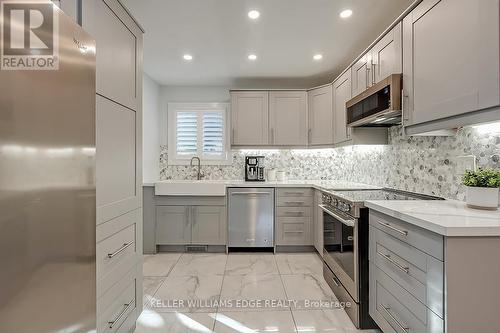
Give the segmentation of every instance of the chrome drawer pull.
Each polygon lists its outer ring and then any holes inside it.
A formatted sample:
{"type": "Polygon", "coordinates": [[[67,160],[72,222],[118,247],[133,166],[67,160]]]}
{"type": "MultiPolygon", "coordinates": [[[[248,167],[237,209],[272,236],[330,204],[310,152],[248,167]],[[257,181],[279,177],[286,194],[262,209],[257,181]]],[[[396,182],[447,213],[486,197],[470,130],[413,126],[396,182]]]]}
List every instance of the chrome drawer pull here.
{"type": "Polygon", "coordinates": [[[303,202],[285,202],[286,205],[302,205],[305,203],[303,202]]]}
{"type": "Polygon", "coordinates": [[[332,277],[332,280],[334,284],[338,287],[340,287],[340,284],[338,280],[336,279],[338,278],[332,277]]]}
{"type": "Polygon", "coordinates": [[[261,191],[259,192],[231,192],[231,195],[268,195],[272,194],[269,192],[265,192],[261,191]]]}
{"type": "Polygon", "coordinates": [[[300,234],[305,232],[303,231],[285,231],[285,233],[299,233],[300,234]]]}
{"type": "Polygon", "coordinates": [[[304,213],[300,212],[285,212],[286,217],[287,216],[296,217],[300,217],[304,216],[304,213]]]}
{"type": "Polygon", "coordinates": [[[133,242],[130,243],[124,243],[122,247],[121,247],[117,250],[114,252],[107,255],[109,259],[114,257],[125,250],[133,244],[133,242]]]}
{"type": "Polygon", "coordinates": [[[110,321],[108,322],[109,326],[110,329],[114,327],[115,324],[121,320],[121,319],[132,305],[134,302],[134,300],[132,300],[128,303],[124,304],[124,308],[123,309],[117,317],[112,321],[110,321]]]}
{"type": "Polygon", "coordinates": [[[301,192],[284,192],[284,195],[287,196],[302,195],[304,194],[301,192]]]}
{"type": "Polygon", "coordinates": [[[406,237],[407,235],[408,237],[408,231],[401,230],[395,227],[390,224],[385,222],[377,221],[378,223],[379,224],[383,226],[400,234],[406,237]]]}
{"type": "Polygon", "coordinates": [[[393,259],[392,259],[390,255],[386,254],[383,254],[379,252],[377,252],[377,253],[389,262],[395,266],[399,269],[407,274],[409,274],[409,267],[405,267],[400,264],[393,259]]]}
{"type": "Polygon", "coordinates": [[[390,307],[385,307],[387,306],[382,305],[385,311],[390,318],[397,324],[399,328],[405,332],[409,333],[409,327],[402,324],[401,324],[391,312],[390,309],[391,311],[390,307]]]}

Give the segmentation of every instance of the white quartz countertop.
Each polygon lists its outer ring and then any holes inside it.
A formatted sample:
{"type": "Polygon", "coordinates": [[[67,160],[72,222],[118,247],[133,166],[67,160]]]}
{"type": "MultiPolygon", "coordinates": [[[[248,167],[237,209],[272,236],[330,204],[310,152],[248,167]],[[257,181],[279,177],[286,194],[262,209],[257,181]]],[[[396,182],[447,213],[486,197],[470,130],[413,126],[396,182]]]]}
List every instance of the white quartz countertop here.
{"type": "Polygon", "coordinates": [[[310,187],[325,191],[353,189],[376,189],[380,187],[360,183],[340,181],[320,180],[292,180],[268,182],[255,182],[239,180],[168,180],[164,181],[159,181],[155,183],[144,183],[143,186],[155,186],[155,195],[210,195],[210,191],[209,186],[217,190],[211,195],[221,195],[222,186],[225,193],[225,188],[232,187],[310,187]]]}
{"type": "Polygon", "coordinates": [[[471,236],[500,236],[500,210],[492,211],[473,209],[466,206],[465,202],[453,200],[425,201],[403,201],[399,200],[389,201],[365,201],[365,206],[369,208],[442,235],[450,237],[471,236]]]}

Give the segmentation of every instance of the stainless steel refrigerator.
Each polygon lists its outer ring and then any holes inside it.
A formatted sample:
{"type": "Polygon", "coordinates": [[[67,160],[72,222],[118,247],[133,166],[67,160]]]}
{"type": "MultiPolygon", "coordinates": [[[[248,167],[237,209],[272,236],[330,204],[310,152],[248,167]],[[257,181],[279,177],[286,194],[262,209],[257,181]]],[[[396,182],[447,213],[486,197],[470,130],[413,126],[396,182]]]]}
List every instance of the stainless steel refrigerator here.
{"type": "MultiPolygon", "coordinates": [[[[95,41],[57,8],[53,18],[58,21],[58,31],[54,28],[58,38],[58,70],[0,70],[0,333],[96,332],[96,291],[95,234],[96,226],[95,175],[95,41]]],[[[37,31],[40,36],[51,31],[37,31]]],[[[34,49],[32,55],[40,54],[39,50],[34,49]]]]}

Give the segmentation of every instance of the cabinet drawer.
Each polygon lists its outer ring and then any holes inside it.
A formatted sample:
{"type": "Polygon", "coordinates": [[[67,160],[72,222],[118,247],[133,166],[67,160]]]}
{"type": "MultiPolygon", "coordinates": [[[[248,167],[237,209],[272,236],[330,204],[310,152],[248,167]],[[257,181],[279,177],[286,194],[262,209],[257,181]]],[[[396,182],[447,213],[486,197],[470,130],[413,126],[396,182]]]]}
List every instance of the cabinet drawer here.
{"type": "Polygon", "coordinates": [[[308,207],[312,206],[312,197],[280,197],[278,196],[276,200],[276,205],[279,207],[308,207]]]}
{"type": "Polygon", "coordinates": [[[96,259],[97,295],[99,296],[103,294],[121,279],[123,278],[124,274],[137,264],[139,259],[138,250],[141,246],[141,242],[137,239],[141,210],[139,209],[118,217],[105,223],[99,225],[96,230],[96,237],[97,241],[96,250],[96,259]]]}
{"type": "Polygon", "coordinates": [[[442,318],[444,317],[443,311],[444,287],[444,263],[429,255],[371,226],[369,232],[370,241],[369,252],[369,260],[411,294],[442,318]]]}
{"type": "Polygon", "coordinates": [[[278,217],[277,222],[277,237],[276,241],[277,245],[312,245],[311,234],[311,219],[308,217],[303,218],[287,217],[278,217]]]}
{"type": "Polygon", "coordinates": [[[312,216],[310,207],[277,207],[277,216],[280,217],[308,217],[312,216]]]}
{"type": "Polygon", "coordinates": [[[136,287],[137,281],[134,276],[135,268],[125,275],[121,281],[114,286],[100,298],[98,299],[97,306],[97,331],[101,333],[108,333],[117,332],[124,322],[135,318],[136,306],[136,287]]]}
{"type": "Polygon", "coordinates": [[[444,321],[440,318],[424,305],[402,288],[387,275],[374,265],[370,263],[370,314],[380,327],[384,333],[392,332],[397,333],[413,332],[416,333],[444,333],[444,321]]]}
{"type": "Polygon", "coordinates": [[[396,238],[421,250],[442,261],[444,260],[443,236],[437,234],[410,224],[400,220],[372,210],[370,210],[370,216],[369,220],[370,225],[396,238]]]}
{"type": "Polygon", "coordinates": [[[312,189],[310,188],[278,188],[277,191],[277,196],[280,197],[297,197],[312,196],[312,189]]]}

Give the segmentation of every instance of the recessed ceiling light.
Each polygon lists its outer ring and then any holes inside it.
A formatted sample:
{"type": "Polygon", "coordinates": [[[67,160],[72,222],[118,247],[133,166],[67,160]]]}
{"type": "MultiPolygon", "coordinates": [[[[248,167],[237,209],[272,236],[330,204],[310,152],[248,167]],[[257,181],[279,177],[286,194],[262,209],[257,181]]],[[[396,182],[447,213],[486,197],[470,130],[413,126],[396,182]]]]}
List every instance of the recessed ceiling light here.
{"type": "Polygon", "coordinates": [[[354,12],[350,9],[345,9],[347,10],[344,10],[338,15],[342,18],[346,18],[350,17],[353,13],[354,12]]]}
{"type": "Polygon", "coordinates": [[[191,61],[193,58],[193,56],[189,54],[185,54],[184,56],[183,54],[183,59],[187,61],[191,61]]]}
{"type": "Polygon", "coordinates": [[[251,55],[248,55],[248,59],[252,61],[255,61],[257,59],[257,55],[253,54],[249,54],[251,55]]]}
{"type": "Polygon", "coordinates": [[[313,57],[314,60],[321,60],[323,57],[323,55],[321,54],[315,54],[313,57]]]}
{"type": "Polygon", "coordinates": [[[260,12],[256,10],[252,10],[248,12],[248,16],[249,18],[254,20],[260,17],[260,12]]]}

